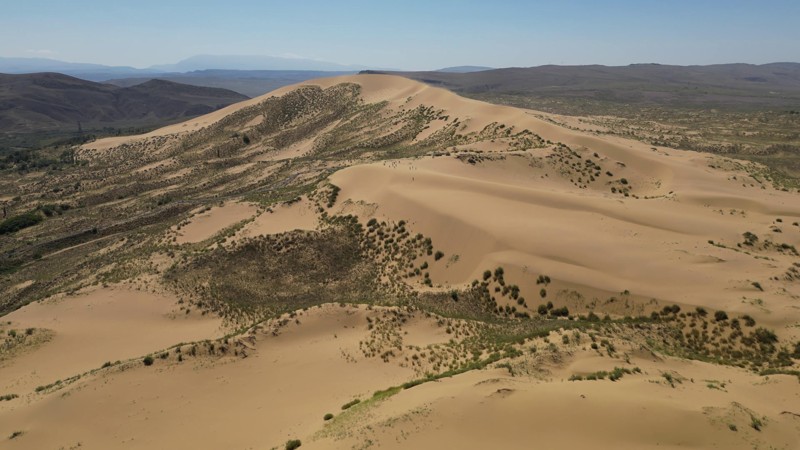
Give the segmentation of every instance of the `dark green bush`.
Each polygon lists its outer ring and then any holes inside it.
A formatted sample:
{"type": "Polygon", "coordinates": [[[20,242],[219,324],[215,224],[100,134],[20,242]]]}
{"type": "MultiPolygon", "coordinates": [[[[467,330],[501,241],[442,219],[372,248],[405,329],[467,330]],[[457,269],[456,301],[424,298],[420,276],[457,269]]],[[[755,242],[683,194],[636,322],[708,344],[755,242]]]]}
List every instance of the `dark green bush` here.
{"type": "Polygon", "coordinates": [[[341,409],[344,410],[346,410],[359,403],[360,403],[360,399],[355,399],[351,401],[343,405],[342,405],[341,409]]]}
{"type": "Polygon", "coordinates": [[[301,441],[297,439],[293,439],[286,442],[285,447],[286,450],[294,450],[300,447],[301,445],[301,441]]]}
{"type": "Polygon", "coordinates": [[[23,214],[7,218],[0,223],[0,235],[4,234],[13,233],[25,228],[35,225],[43,221],[43,217],[35,211],[31,211],[23,214]]]}

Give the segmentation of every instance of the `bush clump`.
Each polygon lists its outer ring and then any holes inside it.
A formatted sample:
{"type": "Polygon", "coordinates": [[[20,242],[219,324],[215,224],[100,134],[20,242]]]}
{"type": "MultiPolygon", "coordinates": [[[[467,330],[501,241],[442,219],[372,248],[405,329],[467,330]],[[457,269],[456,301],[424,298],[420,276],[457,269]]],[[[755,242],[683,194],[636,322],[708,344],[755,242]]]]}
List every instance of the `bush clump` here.
{"type": "Polygon", "coordinates": [[[20,230],[40,223],[44,219],[41,215],[34,211],[29,212],[8,218],[0,222],[0,235],[16,232],[20,230]]]}
{"type": "Polygon", "coordinates": [[[359,403],[360,403],[360,399],[355,399],[351,401],[343,405],[342,405],[341,409],[344,410],[346,410],[359,403]]]}

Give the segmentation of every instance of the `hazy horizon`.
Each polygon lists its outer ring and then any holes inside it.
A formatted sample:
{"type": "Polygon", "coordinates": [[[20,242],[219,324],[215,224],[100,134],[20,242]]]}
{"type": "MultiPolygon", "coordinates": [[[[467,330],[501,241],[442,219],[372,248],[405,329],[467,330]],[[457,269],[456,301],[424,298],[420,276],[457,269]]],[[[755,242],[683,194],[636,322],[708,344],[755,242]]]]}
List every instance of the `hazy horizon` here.
{"type": "Polygon", "coordinates": [[[6,4],[0,23],[0,55],[8,57],[45,58],[63,61],[143,68],[173,63],[195,55],[264,55],[288,58],[301,58],[340,64],[408,70],[429,70],[452,66],[527,67],[551,64],[566,65],[598,64],[616,66],[640,63],[699,65],[730,63],[758,64],[800,61],[800,30],[793,24],[800,15],[800,3],[786,1],[752,2],[672,2],[668,4],[622,0],[598,4],[584,0],[559,4],[513,1],[498,3],[443,1],[432,5],[415,0],[399,5],[384,5],[361,1],[331,3],[314,0],[301,6],[270,2],[238,1],[219,5],[212,1],[138,2],[134,4],[108,4],[93,0],[80,0],[67,4],[51,0],[6,4]]]}

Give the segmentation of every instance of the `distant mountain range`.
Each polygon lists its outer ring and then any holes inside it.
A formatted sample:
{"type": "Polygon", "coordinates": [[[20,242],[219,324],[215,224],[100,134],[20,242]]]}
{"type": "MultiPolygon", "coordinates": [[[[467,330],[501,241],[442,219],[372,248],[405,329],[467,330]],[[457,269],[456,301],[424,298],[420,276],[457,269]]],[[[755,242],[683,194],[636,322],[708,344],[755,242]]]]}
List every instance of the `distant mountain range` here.
{"type": "Polygon", "coordinates": [[[188,72],[209,70],[282,71],[313,71],[320,72],[327,71],[352,73],[370,68],[366,66],[351,66],[317,60],[254,55],[250,56],[236,55],[199,55],[185,59],[174,64],[158,65],[146,68],[137,68],[125,66],[109,66],[96,64],[74,63],[42,58],[14,58],[0,57],[0,73],[15,74],[47,72],[61,73],[92,81],[102,81],[114,78],[137,78],[179,74],[188,72]]]}
{"type": "Polygon", "coordinates": [[[161,80],[151,80],[141,84],[124,88],[108,84],[97,83],[57,73],[40,73],[16,75],[0,75],[0,133],[11,134],[22,134],[49,131],[75,132],[80,129],[84,131],[107,128],[159,126],[174,121],[201,115],[248,98],[233,91],[216,88],[192,86],[161,80]]]}
{"type": "Polygon", "coordinates": [[[469,73],[490,70],[494,69],[492,67],[480,66],[472,66],[466,65],[468,66],[456,66],[439,69],[435,72],[456,73],[469,73]]]}
{"type": "Polygon", "coordinates": [[[369,68],[365,66],[351,66],[328,62],[299,58],[291,58],[256,55],[198,55],[183,60],[175,64],[151,66],[148,70],[165,73],[183,73],[187,72],[213,69],[222,70],[245,70],[249,71],[256,70],[329,71],[348,72],[352,73],[369,68]]]}
{"type": "Polygon", "coordinates": [[[145,82],[155,77],[177,83],[199,86],[214,87],[232,90],[250,97],[255,97],[285,86],[298,83],[317,78],[321,78],[356,73],[351,71],[342,72],[291,70],[204,70],[184,73],[177,73],[127,78],[110,79],[105,82],[123,87],[131,86],[145,82]]]}
{"type": "MultiPolygon", "coordinates": [[[[761,65],[741,64],[727,64],[700,66],[681,66],[654,64],[636,64],[625,66],[557,66],[553,65],[525,68],[510,68],[454,73],[450,71],[408,72],[366,71],[370,73],[386,73],[399,75],[451,90],[463,95],[526,107],[541,108],[545,105],[575,104],[575,101],[600,105],[598,113],[610,105],[658,105],[674,107],[777,108],[800,109],[800,63],[774,63],[761,65]]],[[[578,110],[561,109],[551,112],[588,114],[594,112],[586,108],[578,110]]]]}

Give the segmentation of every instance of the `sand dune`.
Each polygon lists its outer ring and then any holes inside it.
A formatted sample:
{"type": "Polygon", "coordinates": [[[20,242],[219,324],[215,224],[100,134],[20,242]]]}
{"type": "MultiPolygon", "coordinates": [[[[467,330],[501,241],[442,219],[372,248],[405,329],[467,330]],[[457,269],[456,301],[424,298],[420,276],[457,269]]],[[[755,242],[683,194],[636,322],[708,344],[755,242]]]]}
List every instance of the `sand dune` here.
{"type": "MultiPolygon", "coordinates": [[[[658,343],[616,334],[624,326],[589,328],[577,343],[566,331],[513,341],[514,357],[500,357],[485,370],[475,370],[373,397],[375,392],[428,376],[441,348],[459,348],[458,363],[486,358],[492,350],[457,347],[478,335],[458,334],[477,323],[391,307],[323,305],[244,328],[220,341],[203,341],[223,335],[218,317],[180,312],[177,296],[114,287],[31,305],[4,317],[17,328],[38,327],[53,330],[53,339],[11,358],[0,370],[0,387],[21,397],[0,403],[0,437],[23,432],[8,448],[280,448],[289,439],[302,438],[304,448],[798,448],[800,390],[795,376],[760,376],[747,369],[680,359],[655,352],[658,343]],[[639,369],[616,381],[566,381],[571,377],[616,368],[639,369]],[[104,361],[133,359],[37,394],[34,387],[98,368],[104,361]],[[139,359],[183,341],[189,343],[146,366],[139,359]],[[616,353],[595,345],[609,338],[619,346],[616,353]],[[344,413],[341,406],[356,397],[364,402],[344,413]]],[[[418,143],[432,138],[448,124],[473,137],[495,124],[540,136],[542,145],[511,149],[506,140],[488,137],[428,152],[428,156],[386,161],[376,154],[327,178],[342,190],[322,208],[308,194],[299,201],[260,206],[233,200],[198,211],[162,235],[188,258],[221,231],[231,232],[230,247],[259,236],[326,227],[323,216],[356,213],[363,224],[372,218],[407,223],[409,234],[422,233],[444,254],[439,261],[422,256],[404,270],[426,265],[433,288],[412,277],[405,283],[418,292],[459,290],[497,266],[527,294],[529,313],[546,300],[569,307],[570,312],[639,316],[672,304],[750,315],[789,344],[800,337],[800,284],[783,273],[798,260],[788,247],[800,245],[800,207],[796,193],[780,191],[757,177],[757,167],[692,152],[654,147],[620,138],[571,130],[549,122],[546,114],[483,103],[402,78],[382,75],[357,75],[306,82],[326,89],[341,83],[359,83],[363,102],[385,102],[396,112],[427,105],[443,113],[412,140],[418,143]],[[760,236],[760,247],[741,244],[746,231],[760,236]],[[542,274],[551,278],[544,295],[536,279],[542,274]]],[[[83,147],[98,154],[117,145],[202,129],[241,109],[297,89],[295,85],[144,136],[103,139],[83,147]]],[[[259,154],[266,173],[283,170],[315,148],[315,136],[305,136],[277,152],[249,144],[240,165],[223,166],[227,175],[247,174],[256,163],[245,156],[259,154]]],[[[565,319],[553,319],[554,328],[572,324],[565,319]]]]}
{"type": "MultiPolygon", "coordinates": [[[[766,314],[759,308],[739,303],[740,296],[754,289],[742,286],[743,279],[766,280],[775,274],[774,261],[755,261],[751,256],[710,245],[707,240],[737,243],[745,230],[766,230],[775,217],[749,207],[748,201],[766,208],[779,204],[785,217],[800,217],[800,204],[794,203],[790,194],[773,193],[769,199],[741,196],[744,200],[736,207],[749,210],[747,221],[715,212],[708,202],[683,201],[683,186],[693,190],[694,184],[674,182],[664,188],[675,192],[675,197],[646,200],[621,200],[617,197],[580,190],[572,191],[538,177],[532,168],[525,177],[526,159],[510,157],[496,168],[491,163],[474,166],[452,159],[428,159],[353,167],[334,174],[330,180],[341,188],[343,198],[377,204],[377,215],[395,220],[407,220],[417,229],[429,236],[449,255],[458,255],[458,261],[446,268],[435,265],[430,274],[435,282],[454,286],[468,284],[485,270],[501,265],[511,269],[510,280],[535,292],[535,278],[545,273],[556,281],[587,288],[612,296],[626,290],[644,298],[690,305],[702,305],[752,314],[780,326],[787,326],[799,319],[790,304],[780,301],[781,294],[760,294],[777,309],[766,314]],[[519,169],[514,176],[505,176],[508,164],[516,164],[519,169]]],[[[735,187],[715,185],[718,192],[733,192],[735,187]]],[[[784,265],[790,265],[792,258],[783,258],[784,265]]],[[[787,236],[793,244],[798,236],[787,236]]]]}
{"type": "Polygon", "coordinates": [[[200,242],[210,238],[217,233],[239,222],[252,217],[256,214],[257,210],[255,205],[244,203],[229,203],[222,206],[214,208],[203,212],[189,220],[189,223],[179,229],[175,229],[176,235],[176,242],[180,244],[200,242]]]}
{"type": "Polygon", "coordinates": [[[34,403],[0,414],[1,432],[7,435],[18,428],[27,433],[19,448],[67,448],[80,442],[84,448],[272,448],[293,437],[309,435],[321,426],[323,414],[341,412],[340,406],[355,398],[369,396],[375,390],[405,381],[412,376],[411,370],[360,357],[358,343],[366,333],[365,309],[347,309],[332,305],[302,313],[283,328],[278,336],[260,335],[251,355],[245,359],[221,360],[187,357],[183,363],[176,363],[174,355],[149,367],[138,364],[136,368],[102,374],[64,389],[69,395],[47,394],[34,403]]]}
{"type": "Polygon", "coordinates": [[[29,305],[4,317],[15,329],[38,328],[53,332],[52,339],[33,350],[18,356],[5,364],[0,372],[0,390],[7,392],[28,392],[41,385],[45,385],[98,368],[104,363],[135,357],[179,343],[217,337],[222,333],[220,319],[187,315],[178,310],[177,298],[167,294],[156,294],[140,290],[119,287],[94,289],[74,296],[59,296],[50,300],[29,305]]]}
{"type": "MultiPolygon", "coordinates": [[[[782,392],[793,387],[794,380],[784,379],[756,387],[749,386],[752,381],[736,373],[725,373],[736,377],[726,384],[726,392],[706,387],[706,381],[685,382],[674,388],[664,384],[658,369],[617,381],[538,382],[512,377],[504,370],[472,373],[405,391],[387,401],[349,437],[339,441],[331,439],[315,443],[308,448],[346,448],[376,441],[384,448],[461,448],[470,449],[503,448],[519,449],[537,447],[554,449],[599,448],[646,449],[655,448],[710,448],[747,449],[772,444],[784,448],[791,448],[797,444],[800,421],[781,412],[794,407],[794,402],[782,397],[782,392]],[[750,427],[750,412],[769,415],[769,424],[761,433],[750,427]],[[730,399],[757,396],[757,403],[738,404],[730,399]],[[737,431],[731,431],[728,425],[736,425],[737,431]]],[[[683,373],[700,377],[709,375],[703,368],[689,367],[683,373]]]]}

